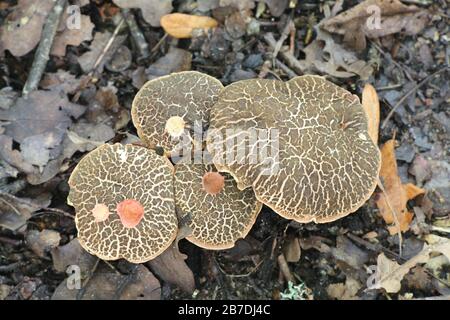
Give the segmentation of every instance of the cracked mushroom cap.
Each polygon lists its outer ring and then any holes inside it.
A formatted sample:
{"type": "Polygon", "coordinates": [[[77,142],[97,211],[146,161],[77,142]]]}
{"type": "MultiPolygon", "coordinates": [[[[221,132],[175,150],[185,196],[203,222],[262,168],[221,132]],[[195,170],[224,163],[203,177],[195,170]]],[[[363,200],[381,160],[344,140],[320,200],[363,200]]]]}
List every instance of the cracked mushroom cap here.
{"type": "Polygon", "coordinates": [[[207,129],[209,122],[209,116],[212,106],[217,100],[218,94],[223,88],[222,84],[216,78],[194,71],[186,71],[164,76],[147,82],[139,91],[133,100],[131,113],[133,122],[141,139],[150,147],[162,147],[169,154],[175,151],[180,142],[187,143],[181,140],[187,132],[188,141],[192,139],[192,133],[196,122],[202,125],[202,129],[207,129]]]}
{"type": "Polygon", "coordinates": [[[368,132],[368,121],[358,97],[319,76],[299,76],[287,82],[257,79],[240,81],[227,86],[221,93],[218,101],[211,112],[207,144],[208,149],[218,170],[231,173],[238,183],[238,187],[242,189],[252,186],[257,198],[283,217],[303,223],[313,221],[317,223],[331,222],[352,213],[365,203],[375,189],[380,166],[380,154],[376,145],[372,142],[368,132]],[[225,159],[224,153],[231,151],[237,154],[239,150],[259,150],[252,152],[246,152],[242,158],[237,157],[225,159]],[[257,139],[248,138],[256,135],[257,139]]]}
{"type": "Polygon", "coordinates": [[[122,258],[134,263],[140,263],[153,259],[165,250],[176,237],[178,226],[176,214],[173,187],[173,166],[166,157],[159,156],[152,150],[134,145],[106,144],[99,147],[88,154],[80,161],[69,178],[70,190],[67,203],[75,207],[76,213],[75,220],[80,244],[90,253],[104,260],[114,260],[122,258]]]}
{"type": "Polygon", "coordinates": [[[186,164],[180,163],[175,166],[175,196],[177,209],[182,216],[188,215],[188,224],[192,232],[186,239],[203,248],[217,250],[232,248],[237,240],[246,236],[253,225],[263,205],[256,199],[252,189],[239,190],[233,177],[227,173],[221,174],[216,171],[213,165],[199,164],[186,164]]]}

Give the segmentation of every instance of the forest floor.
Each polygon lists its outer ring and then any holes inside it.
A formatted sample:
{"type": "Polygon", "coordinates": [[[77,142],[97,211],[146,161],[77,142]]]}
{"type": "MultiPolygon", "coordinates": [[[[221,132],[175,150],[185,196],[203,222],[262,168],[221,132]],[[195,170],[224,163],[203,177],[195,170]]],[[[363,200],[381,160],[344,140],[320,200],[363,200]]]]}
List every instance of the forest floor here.
{"type": "Polygon", "coordinates": [[[38,9],[30,0],[0,2],[0,299],[181,299],[450,299],[450,147],[449,26],[450,8],[445,0],[389,1],[236,0],[134,1],[139,7],[130,9],[120,0],[71,1],[72,7],[61,14],[48,60],[39,60],[38,47],[51,30],[53,0],[41,0],[38,9]],[[366,83],[375,87],[380,104],[379,144],[384,160],[393,159],[397,167],[386,168],[388,174],[382,177],[386,190],[377,189],[370,199],[354,213],[335,222],[324,224],[300,224],[284,219],[265,206],[248,236],[229,250],[213,251],[202,249],[183,239],[179,241],[179,250],[188,257],[185,261],[174,247],[153,262],[134,265],[123,260],[106,262],[89,255],[77,243],[73,208],[67,204],[68,179],[73,169],[86,153],[104,142],[137,142],[136,130],[130,120],[131,103],[137,91],[147,80],[183,70],[197,70],[217,78],[225,85],[244,79],[259,78],[288,80],[298,75],[319,74],[361,97],[366,83]],[[159,25],[159,17],[173,12],[208,16],[217,20],[218,26],[202,32],[193,32],[180,21],[190,38],[178,39],[167,34],[159,25]],[[66,269],[70,265],[80,266],[82,290],[69,290],[66,269]],[[380,202],[382,197],[388,197],[399,211],[398,223],[380,202]],[[69,22],[78,23],[78,28],[70,29],[69,22]]]}

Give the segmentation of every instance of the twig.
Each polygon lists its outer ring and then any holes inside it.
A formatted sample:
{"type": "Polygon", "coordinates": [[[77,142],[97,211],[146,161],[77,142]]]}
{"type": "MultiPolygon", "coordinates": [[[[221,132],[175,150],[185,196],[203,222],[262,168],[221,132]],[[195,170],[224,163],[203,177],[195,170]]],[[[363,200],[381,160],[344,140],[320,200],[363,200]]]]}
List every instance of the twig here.
{"type": "MultiPolygon", "coordinates": [[[[293,54],[288,51],[281,51],[280,50],[279,55],[287,65],[291,68],[298,74],[303,74],[306,69],[306,66],[296,58],[293,54]]],[[[276,41],[272,33],[268,32],[263,37],[265,41],[269,46],[273,51],[276,45],[276,41]]]]}
{"type": "Polygon", "coordinates": [[[32,91],[37,89],[42,76],[48,61],[51,48],[52,48],[54,38],[59,25],[63,10],[67,0],[57,0],[51,12],[50,13],[43,29],[39,45],[37,49],[31,69],[21,94],[25,97],[32,91]]]}
{"type": "Polygon", "coordinates": [[[90,76],[94,75],[94,74],[104,58],[106,54],[109,50],[114,42],[114,41],[122,27],[125,21],[126,20],[122,17],[120,21],[117,25],[111,37],[108,41],[108,42],[103,49],[101,53],[97,58],[91,71],[88,76],[90,76]]]}
{"type": "Polygon", "coordinates": [[[40,216],[46,213],[51,213],[60,214],[71,219],[74,219],[74,216],[71,214],[63,210],[55,208],[49,208],[51,207],[43,209],[43,211],[37,213],[32,216],[35,217],[40,216]]]}
{"type": "Polygon", "coordinates": [[[385,200],[388,206],[392,213],[397,230],[397,234],[399,238],[399,252],[400,258],[402,255],[402,250],[403,240],[401,232],[401,226],[399,221],[397,212],[393,207],[390,201],[390,199],[388,195],[380,178],[378,178],[378,186],[383,193],[384,195],[385,200]]]}
{"type": "Polygon", "coordinates": [[[383,122],[381,126],[382,129],[386,126],[387,122],[392,116],[397,108],[412,94],[415,92],[423,85],[435,76],[449,69],[449,67],[445,67],[431,74],[426,77],[410,90],[395,104],[386,117],[383,122]]]}
{"type": "Polygon", "coordinates": [[[134,15],[130,10],[131,9],[122,9],[122,12],[124,16],[132,37],[139,51],[140,57],[140,59],[144,59],[149,57],[150,55],[149,47],[144,35],[140,29],[138,25],[134,15]]]}
{"type": "MultiPolygon", "coordinates": [[[[292,28],[296,28],[295,27],[291,19],[289,19],[286,24],[281,34],[279,39],[276,43],[273,49],[273,53],[272,58],[274,62],[276,58],[285,40],[287,39],[291,32],[292,28]]],[[[290,50],[289,52],[292,54],[292,53],[290,50]]],[[[273,63],[273,64],[274,65],[276,63],[273,63]]]]}
{"type": "Polygon", "coordinates": [[[371,41],[371,44],[387,59],[391,62],[399,69],[403,72],[410,81],[413,81],[413,79],[407,70],[406,70],[396,61],[392,58],[391,54],[387,53],[373,41],[371,41]]]}
{"type": "Polygon", "coordinates": [[[277,67],[281,69],[284,73],[285,72],[289,79],[291,79],[297,76],[297,74],[290,68],[278,59],[276,59],[275,62],[277,67]]]}
{"type": "Polygon", "coordinates": [[[284,254],[280,254],[277,259],[280,270],[284,277],[286,281],[290,282],[295,283],[295,279],[290,271],[288,264],[285,258],[284,254]]]}

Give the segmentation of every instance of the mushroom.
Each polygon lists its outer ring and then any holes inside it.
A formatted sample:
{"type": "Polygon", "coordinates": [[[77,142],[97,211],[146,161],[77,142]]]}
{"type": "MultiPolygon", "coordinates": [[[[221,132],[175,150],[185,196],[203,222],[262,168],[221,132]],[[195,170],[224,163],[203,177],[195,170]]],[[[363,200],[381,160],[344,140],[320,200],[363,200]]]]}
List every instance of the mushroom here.
{"type": "Polygon", "coordinates": [[[197,122],[202,130],[208,128],[210,109],[217,100],[219,92],[223,89],[221,82],[210,76],[194,71],[185,71],[157,78],[146,83],[139,91],[133,100],[131,113],[133,122],[141,139],[150,147],[163,147],[168,155],[178,150],[178,145],[181,141],[184,133],[190,138],[189,143],[193,140],[190,134],[197,122]]]}
{"type": "Polygon", "coordinates": [[[243,238],[247,235],[254,223],[263,205],[255,197],[253,190],[249,188],[242,191],[238,189],[236,183],[231,175],[218,173],[213,165],[177,163],[175,167],[175,198],[177,211],[183,217],[189,216],[187,224],[193,232],[185,238],[200,247],[207,249],[218,250],[231,248],[239,238],[243,238]]]}
{"type": "Polygon", "coordinates": [[[322,223],[334,221],[355,211],[366,202],[375,189],[380,168],[380,154],[378,148],[372,141],[368,132],[368,121],[358,97],[319,76],[306,75],[295,78],[287,82],[259,79],[243,80],[227,86],[221,93],[211,112],[209,130],[207,140],[207,147],[218,170],[231,173],[236,180],[240,189],[253,187],[257,199],[271,208],[283,217],[303,223],[311,222],[322,223]],[[245,153],[242,159],[238,157],[223,159],[225,153],[236,154],[241,150],[253,150],[245,153]],[[272,151],[255,159],[257,151],[272,151]],[[256,132],[260,134],[256,140],[249,137],[256,132]]]}
{"type": "Polygon", "coordinates": [[[97,148],[88,154],[81,160],[73,171],[69,179],[70,190],[67,203],[75,207],[76,213],[75,221],[80,244],[90,253],[104,260],[114,260],[122,258],[134,263],[140,263],[153,259],[165,250],[172,243],[176,236],[178,228],[178,224],[175,208],[173,185],[173,167],[169,160],[165,157],[158,156],[155,151],[135,145],[106,144],[97,148]]]}

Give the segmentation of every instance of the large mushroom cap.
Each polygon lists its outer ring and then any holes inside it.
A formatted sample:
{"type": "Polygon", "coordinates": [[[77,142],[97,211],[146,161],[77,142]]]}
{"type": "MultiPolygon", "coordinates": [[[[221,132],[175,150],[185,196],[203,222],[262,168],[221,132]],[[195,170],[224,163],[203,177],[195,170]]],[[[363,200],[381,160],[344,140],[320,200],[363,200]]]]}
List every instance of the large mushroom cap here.
{"type": "Polygon", "coordinates": [[[183,215],[189,214],[188,224],[192,232],[186,239],[203,248],[217,250],[231,248],[238,239],[245,237],[252,227],[261,208],[262,204],[256,200],[254,193],[251,188],[242,191],[238,189],[235,180],[228,174],[218,174],[213,165],[197,164],[186,164],[180,163],[175,166],[175,196],[177,209],[183,215]]]}
{"type": "Polygon", "coordinates": [[[321,77],[308,75],[295,78],[287,82],[256,79],[240,81],[232,84],[223,90],[211,113],[208,137],[208,148],[219,171],[230,172],[236,179],[240,188],[253,187],[256,197],[282,216],[301,222],[316,222],[321,223],[333,221],[355,211],[369,198],[376,186],[380,163],[379,149],[374,145],[368,133],[367,119],[358,97],[326,80],[321,77]],[[220,152],[221,148],[226,151],[232,151],[237,155],[239,150],[247,150],[243,158],[224,159],[224,152],[220,152]],[[258,156],[256,162],[254,157],[259,152],[248,152],[248,150],[267,151],[267,156],[258,156]],[[260,134],[257,140],[249,138],[256,130],[260,134]],[[269,146],[265,150],[262,145],[269,146]]]}
{"type": "Polygon", "coordinates": [[[80,244],[90,253],[95,255],[104,260],[114,260],[122,258],[134,263],[141,263],[156,257],[166,249],[176,237],[178,225],[175,209],[173,186],[173,167],[167,158],[159,156],[152,150],[134,145],[107,144],[99,147],[91,152],[82,159],[74,170],[69,180],[70,190],[68,201],[76,209],[76,216],[75,220],[80,244]]]}
{"type": "Polygon", "coordinates": [[[203,130],[208,127],[210,109],[217,100],[218,94],[223,88],[221,82],[210,76],[194,71],[186,71],[164,76],[147,82],[136,95],[132,104],[132,119],[139,136],[147,145],[152,147],[159,146],[164,148],[167,153],[173,152],[180,142],[180,138],[185,131],[192,139],[192,131],[197,120],[203,130]]]}

